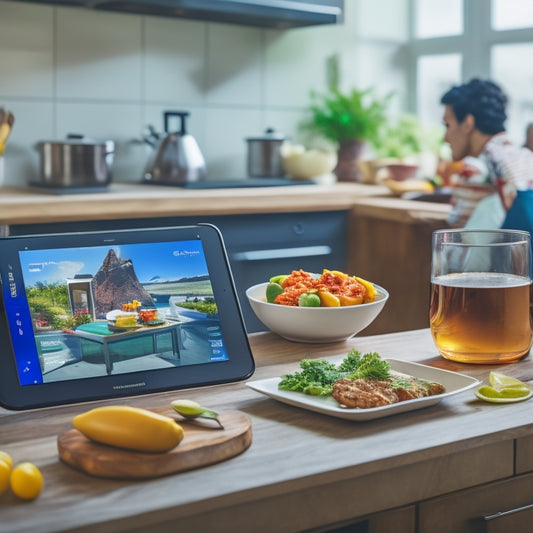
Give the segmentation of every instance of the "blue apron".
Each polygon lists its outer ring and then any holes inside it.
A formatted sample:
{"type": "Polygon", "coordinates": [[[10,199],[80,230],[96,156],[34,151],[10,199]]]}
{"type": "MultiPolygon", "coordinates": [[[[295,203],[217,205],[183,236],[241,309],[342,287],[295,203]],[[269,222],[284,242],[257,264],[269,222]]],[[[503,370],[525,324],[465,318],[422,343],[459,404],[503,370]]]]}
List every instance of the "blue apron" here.
{"type": "Polygon", "coordinates": [[[524,230],[533,234],[533,190],[522,190],[517,191],[517,195],[510,209],[507,214],[502,226],[503,229],[509,229],[524,230]]]}
{"type": "MultiPolygon", "coordinates": [[[[507,213],[506,217],[502,225],[502,229],[511,229],[528,231],[530,234],[530,241],[533,235],[533,190],[522,190],[517,191],[517,195],[510,209],[507,213]]],[[[530,274],[533,279],[533,261],[530,265],[530,274]]],[[[532,261],[532,257],[530,255],[530,261],[532,261]]],[[[533,249],[533,242],[531,242],[532,247],[533,249]]]]}

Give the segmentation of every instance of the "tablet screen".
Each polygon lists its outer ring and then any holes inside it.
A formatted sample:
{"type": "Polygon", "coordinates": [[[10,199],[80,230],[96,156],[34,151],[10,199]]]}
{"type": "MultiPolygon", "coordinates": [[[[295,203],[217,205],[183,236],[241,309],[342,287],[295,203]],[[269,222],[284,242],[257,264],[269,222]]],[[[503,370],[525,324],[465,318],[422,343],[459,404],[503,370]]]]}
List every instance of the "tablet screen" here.
{"type": "Polygon", "coordinates": [[[134,377],[173,372],[184,379],[175,379],[176,385],[201,384],[203,374],[207,383],[218,381],[208,370],[188,375],[185,369],[203,367],[229,362],[232,356],[227,337],[236,331],[222,325],[224,313],[232,314],[237,300],[224,284],[224,273],[215,249],[201,235],[204,229],[197,234],[189,231],[180,239],[169,239],[169,232],[140,234],[137,239],[132,232],[117,232],[113,238],[88,239],[90,244],[78,246],[61,246],[60,237],[52,239],[52,246],[34,245],[16,247],[9,263],[4,265],[2,291],[18,384],[24,389],[44,384],[79,383],[93,379],[128,377],[127,381],[114,379],[114,389],[125,393],[140,388],[140,381],[134,377]],[[217,266],[209,265],[208,257],[212,254],[217,266]]]}

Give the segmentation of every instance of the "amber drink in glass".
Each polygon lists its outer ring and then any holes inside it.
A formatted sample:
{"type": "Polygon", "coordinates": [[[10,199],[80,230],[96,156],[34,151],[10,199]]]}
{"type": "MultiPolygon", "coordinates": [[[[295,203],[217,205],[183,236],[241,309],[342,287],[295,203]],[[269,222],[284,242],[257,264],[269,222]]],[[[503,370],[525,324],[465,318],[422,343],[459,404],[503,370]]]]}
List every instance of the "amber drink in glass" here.
{"type": "Polygon", "coordinates": [[[430,328],[435,343],[442,356],[448,359],[465,363],[492,364],[517,361],[529,353],[533,339],[530,308],[531,296],[530,258],[531,254],[529,233],[511,230],[460,230],[438,230],[433,234],[432,251],[430,315],[430,328]]]}

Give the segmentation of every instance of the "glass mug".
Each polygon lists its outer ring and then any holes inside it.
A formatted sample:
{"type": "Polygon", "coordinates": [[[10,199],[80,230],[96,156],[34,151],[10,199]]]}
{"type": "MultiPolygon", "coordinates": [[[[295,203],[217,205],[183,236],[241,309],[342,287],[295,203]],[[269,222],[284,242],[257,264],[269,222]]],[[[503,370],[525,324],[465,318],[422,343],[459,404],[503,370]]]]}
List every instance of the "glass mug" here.
{"type": "Polygon", "coordinates": [[[434,342],[442,356],[451,360],[466,363],[491,364],[513,362],[528,354],[533,338],[531,315],[530,236],[528,232],[511,230],[440,230],[433,233],[431,271],[430,327],[434,342]]]}

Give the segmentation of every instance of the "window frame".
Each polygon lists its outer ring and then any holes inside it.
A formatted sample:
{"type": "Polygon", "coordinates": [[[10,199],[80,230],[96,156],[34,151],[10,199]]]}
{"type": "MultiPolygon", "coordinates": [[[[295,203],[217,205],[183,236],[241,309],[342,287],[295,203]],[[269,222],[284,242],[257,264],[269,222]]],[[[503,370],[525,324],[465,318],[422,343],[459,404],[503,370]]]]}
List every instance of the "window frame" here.
{"type": "Polygon", "coordinates": [[[416,113],[418,100],[417,87],[417,59],[422,56],[458,53],[462,55],[462,81],[466,81],[474,77],[491,78],[491,52],[492,46],[500,44],[533,43],[533,28],[526,28],[503,30],[494,30],[491,25],[492,19],[492,0],[463,0],[463,33],[458,35],[429,38],[419,38],[415,36],[416,4],[417,0],[409,0],[408,5],[409,12],[408,45],[408,77],[407,106],[410,111],[416,113]]]}

